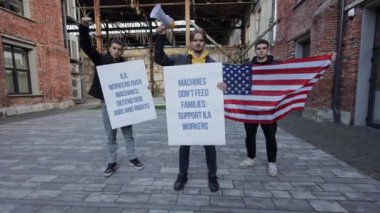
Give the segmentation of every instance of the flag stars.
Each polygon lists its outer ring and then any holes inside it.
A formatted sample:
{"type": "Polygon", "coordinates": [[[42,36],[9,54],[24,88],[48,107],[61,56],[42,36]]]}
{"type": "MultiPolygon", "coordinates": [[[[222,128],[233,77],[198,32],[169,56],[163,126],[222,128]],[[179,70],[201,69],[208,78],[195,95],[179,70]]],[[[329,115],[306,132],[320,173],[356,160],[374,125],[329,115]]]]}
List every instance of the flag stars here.
{"type": "Polygon", "coordinates": [[[251,85],[252,75],[251,70],[251,66],[234,65],[228,64],[223,64],[223,68],[224,80],[228,85],[228,87],[226,91],[226,95],[248,95],[250,94],[252,89],[251,85]]]}

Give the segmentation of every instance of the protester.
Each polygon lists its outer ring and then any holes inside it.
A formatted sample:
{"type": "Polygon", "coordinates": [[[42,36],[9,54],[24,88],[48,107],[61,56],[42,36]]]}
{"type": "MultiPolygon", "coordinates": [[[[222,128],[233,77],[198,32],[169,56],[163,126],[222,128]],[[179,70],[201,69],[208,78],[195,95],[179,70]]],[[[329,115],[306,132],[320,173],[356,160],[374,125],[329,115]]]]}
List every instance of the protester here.
{"type": "MultiPolygon", "coordinates": [[[[247,153],[247,158],[240,163],[240,168],[246,168],[251,167],[255,165],[256,151],[256,137],[258,126],[260,125],[263,131],[265,137],[266,143],[266,149],[268,165],[267,170],[270,176],[278,176],[278,169],[276,164],[277,156],[277,143],[276,139],[277,125],[276,121],[268,122],[268,120],[263,123],[259,121],[257,122],[244,123],[246,133],[246,137],[245,142],[247,153]]],[[[271,54],[269,56],[269,41],[262,39],[255,44],[255,50],[256,56],[252,58],[250,62],[244,65],[256,66],[267,65],[272,65],[278,63],[271,54]]],[[[334,52],[329,53],[331,61],[335,61],[336,53],[334,52]]]]}
{"type": "MultiPolygon", "coordinates": [[[[98,53],[96,49],[91,46],[89,34],[89,26],[91,22],[91,18],[87,17],[83,17],[79,26],[80,44],[82,49],[96,66],[115,63],[124,62],[123,54],[124,44],[119,40],[113,39],[110,43],[107,53],[103,54],[98,53]]],[[[109,177],[118,169],[117,158],[117,141],[116,139],[117,129],[112,129],[108,113],[106,104],[105,104],[102,90],[97,72],[95,71],[93,80],[89,92],[90,95],[100,100],[101,100],[102,112],[102,118],[107,139],[108,159],[108,164],[104,172],[104,176],[109,177]]],[[[121,127],[122,133],[124,137],[126,148],[130,166],[131,166],[139,170],[144,168],[142,163],[137,159],[135,152],[135,146],[132,125],[121,127]]]]}
{"type": "MultiPolygon", "coordinates": [[[[165,26],[161,26],[157,28],[157,35],[155,49],[155,62],[163,66],[181,65],[188,64],[210,63],[215,62],[209,55],[209,51],[205,50],[206,36],[206,32],[202,29],[197,29],[191,32],[190,39],[190,43],[189,50],[186,54],[182,54],[171,56],[167,56],[164,51],[164,44],[166,32],[165,26]]],[[[210,191],[215,192],[219,190],[219,184],[217,178],[217,159],[215,146],[211,145],[204,146],[206,157],[207,166],[209,171],[208,174],[208,184],[210,191]]],[[[179,172],[178,177],[174,184],[174,189],[178,191],[183,189],[188,179],[189,156],[190,152],[190,146],[183,146],[185,145],[179,147],[179,172]]],[[[225,90],[225,84],[220,83],[216,86],[221,90],[225,90]]]]}
{"type": "MultiPolygon", "coordinates": [[[[264,132],[264,134],[266,141],[266,148],[268,164],[268,174],[271,176],[277,176],[278,172],[278,169],[276,164],[277,150],[276,134],[277,128],[277,122],[267,124],[259,123],[244,123],[246,133],[246,137],[245,142],[247,153],[247,158],[240,163],[240,168],[247,168],[255,165],[256,149],[256,135],[259,124],[264,132]]],[[[256,56],[247,64],[254,65],[268,65],[276,63],[273,56],[268,54],[269,52],[269,41],[262,39],[255,44],[255,50],[256,56]]]]}

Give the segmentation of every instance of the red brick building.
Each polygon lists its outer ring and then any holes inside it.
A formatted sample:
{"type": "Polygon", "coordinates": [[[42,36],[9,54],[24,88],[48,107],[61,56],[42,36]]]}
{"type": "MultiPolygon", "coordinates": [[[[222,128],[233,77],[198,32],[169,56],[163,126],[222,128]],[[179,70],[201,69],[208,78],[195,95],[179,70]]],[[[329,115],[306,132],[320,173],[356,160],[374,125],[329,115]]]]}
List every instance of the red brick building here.
{"type": "Polygon", "coordinates": [[[328,71],[322,80],[318,83],[309,96],[303,116],[319,121],[333,121],[356,125],[368,125],[380,127],[380,11],[380,1],[376,0],[286,0],[277,0],[277,14],[280,22],[277,26],[276,41],[272,53],[282,59],[291,58],[297,58],[325,54],[335,50],[338,54],[337,62],[328,71]],[[340,45],[341,50],[337,49],[340,45]]]}
{"type": "Polygon", "coordinates": [[[73,105],[70,67],[68,51],[65,45],[65,38],[64,34],[62,5],[64,5],[62,0],[4,0],[0,2],[0,117],[55,108],[64,108],[73,105]]]}

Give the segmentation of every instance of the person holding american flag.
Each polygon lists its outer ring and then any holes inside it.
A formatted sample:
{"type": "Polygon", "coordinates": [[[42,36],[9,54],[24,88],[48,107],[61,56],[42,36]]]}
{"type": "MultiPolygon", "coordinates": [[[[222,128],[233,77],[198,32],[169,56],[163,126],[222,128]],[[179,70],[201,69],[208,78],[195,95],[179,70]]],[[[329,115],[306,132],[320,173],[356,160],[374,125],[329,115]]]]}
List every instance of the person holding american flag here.
{"type": "Polygon", "coordinates": [[[223,79],[226,88],[224,98],[225,118],[244,123],[246,135],[245,142],[247,153],[247,158],[242,161],[239,166],[241,168],[246,168],[254,166],[256,162],[256,135],[259,124],[263,131],[266,141],[266,147],[268,166],[268,174],[271,176],[278,176],[278,169],[276,164],[277,156],[277,143],[276,139],[277,125],[277,121],[285,116],[290,112],[294,110],[303,110],[305,105],[307,95],[322,76],[331,63],[331,61],[335,61],[335,53],[331,53],[326,55],[297,59],[292,59],[285,61],[276,61],[272,55],[269,55],[269,42],[261,38],[255,45],[255,51],[256,55],[250,62],[241,65],[231,64],[223,64],[223,79]]]}
{"type": "MultiPolygon", "coordinates": [[[[271,176],[277,176],[278,172],[278,169],[276,164],[277,150],[276,134],[277,128],[277,122],[276,121],[268,123],[255,123],[245,122],[244,125],[246,133],[246,137],[245,142],[247,153],[247,158],[240,163],[240,168],[247,168],[255,165],[256,149],[256,135],[259,124],[263,131],[266,141],[266,148],[268,164],[268,174],[271,176]]],[[[256,56],[251,59],[250,65],[268,65],[277,63],[272,55],[268,55],[269,49],[269,41],[262,39],[255,44],[255,50],[256,56]]]]}

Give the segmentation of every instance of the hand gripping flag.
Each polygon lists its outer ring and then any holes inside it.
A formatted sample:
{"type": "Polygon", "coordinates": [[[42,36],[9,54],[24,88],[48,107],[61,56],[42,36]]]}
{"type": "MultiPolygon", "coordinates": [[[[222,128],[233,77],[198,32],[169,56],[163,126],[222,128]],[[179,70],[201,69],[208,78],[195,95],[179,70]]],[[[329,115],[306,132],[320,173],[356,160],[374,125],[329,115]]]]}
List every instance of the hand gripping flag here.
{"type": "Polygon", "coordinates": [[[224,81],[227,85],[224,98],[225,118],[232,120],[247,123],[272,123],[282,118],[291,111],[304,109],[306,99],[307,95],[315,84],[321,77],[330,64],[331,55],[326,55],[307,58],[289,60],[272,65],[239,65],[223,64],[223,75],[224,81]]]}

